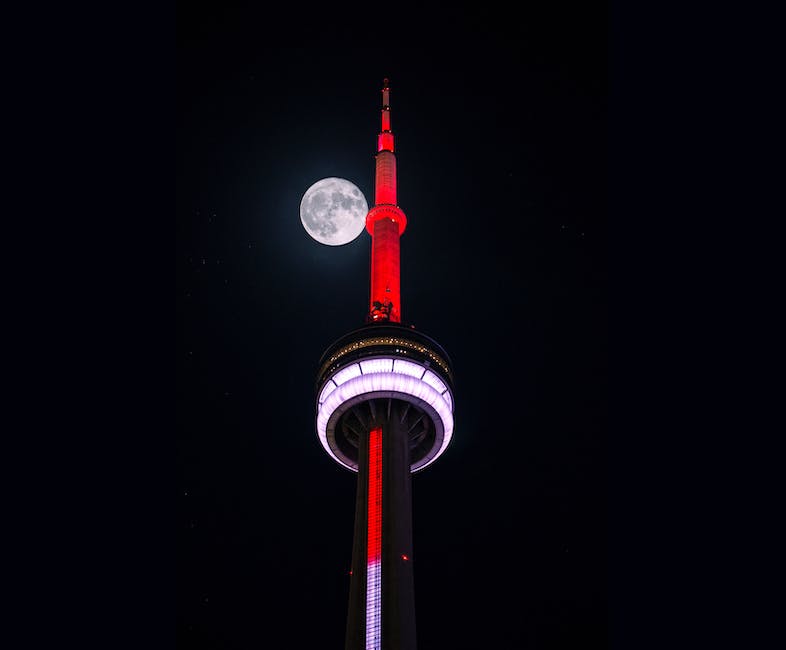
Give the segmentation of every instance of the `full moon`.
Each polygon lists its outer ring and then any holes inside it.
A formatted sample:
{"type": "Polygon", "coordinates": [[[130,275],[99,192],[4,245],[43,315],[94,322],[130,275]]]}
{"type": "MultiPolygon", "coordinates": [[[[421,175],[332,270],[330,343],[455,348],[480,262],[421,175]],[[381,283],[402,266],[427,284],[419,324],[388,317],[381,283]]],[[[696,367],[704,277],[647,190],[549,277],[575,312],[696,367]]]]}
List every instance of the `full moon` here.
{"type": "Polygon", "coordinates": [[[308,188],[301,201],[300,208],[301,221],[305,229],[312,238],[323,244],[337,246],[351,242],[361,233],[365,226],[365,220],[368,210],[368,205],[365,197],[358,187],[349,181],[341,178],[330,177],[318,181],[308,188]]]}

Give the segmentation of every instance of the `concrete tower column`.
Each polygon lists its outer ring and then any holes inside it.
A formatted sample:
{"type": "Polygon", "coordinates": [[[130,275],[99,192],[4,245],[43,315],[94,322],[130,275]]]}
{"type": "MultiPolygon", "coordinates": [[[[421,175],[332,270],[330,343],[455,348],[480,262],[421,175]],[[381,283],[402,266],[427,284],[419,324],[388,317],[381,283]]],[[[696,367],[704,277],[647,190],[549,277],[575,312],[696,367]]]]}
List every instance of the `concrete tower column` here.
{"type": "Polygon", "coordinates": [[[360,418],[370,415],[367,430],[359,439],[358,456],[358,476],[349,603],[345,650],[367,650],[368,642],[367,626],[375,621],[375,611],[369,611],[368,598],[381,597],[378,614],[380,641],[378,647],[382,650],[416,650],[415,623],[412,517],[412,485],[410,469],[410,437],[407,417],[408,403],[396,400],[375,400],[370,412],[363,406],[360,418]],[[381,489],[381,578],[378,591],[369,580],[370,552],[369,539],[375,530],[373,494],[381,489]],[[373,477],[373,469],[370,465],[370,456],[373,463],[381,460],[381,481],[373,477]],[[381,442],[381,450],[370,454],[369,443],[376,436],[381,442]],[[376,410],[377,418],[371,415],[376,410]]]}

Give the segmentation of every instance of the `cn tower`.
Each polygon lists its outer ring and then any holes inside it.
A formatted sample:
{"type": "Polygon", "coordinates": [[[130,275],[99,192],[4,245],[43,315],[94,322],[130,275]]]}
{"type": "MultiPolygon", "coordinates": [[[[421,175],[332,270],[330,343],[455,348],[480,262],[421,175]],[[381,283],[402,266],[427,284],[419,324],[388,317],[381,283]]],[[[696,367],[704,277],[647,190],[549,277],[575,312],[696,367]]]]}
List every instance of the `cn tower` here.
{"type": "Polygon", "coordinates": [[[345,650],[415,650],[416,644],[413,555],[411,475],[431,465],[448,447],[454,431],[454,382],[452,364],[446,352],[434,339],[402,323],[400,280],[400,239],[407,226],[407,218],[397,202],[395,146],[391,123],[389,82],[385,78],[382,90],[381,129],[377,139],[375,201],[366,218],[366,229],[371,237],[370,290],[369,312],[365,324],[338,339],[328,347],[320,360],[316,383],[316,428],[321,445],[336,462],[357,474],[357,491],[345,650]]]}

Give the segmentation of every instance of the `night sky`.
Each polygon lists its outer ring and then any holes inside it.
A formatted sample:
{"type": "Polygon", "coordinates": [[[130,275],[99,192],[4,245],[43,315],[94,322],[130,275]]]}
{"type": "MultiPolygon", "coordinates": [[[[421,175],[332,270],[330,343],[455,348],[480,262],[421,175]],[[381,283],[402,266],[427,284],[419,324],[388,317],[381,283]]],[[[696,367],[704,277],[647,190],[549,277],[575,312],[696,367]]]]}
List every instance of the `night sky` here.
{"type": "Polygon", "coordinates": [[[316,437],[314,380],[320,355],[337,337],[363,324],[368,305],[369,240],[365,233],[347,246],[327,247],[311,239],[300,224],[299,204],[305,189],[321,178],[338,175],[355,183],[373,204],[374,160],[382,80],[389,77],[398,172],[398,200],[409,221],[401,242],[402,320],[436,339],[453,359],[456,382],[455,438],[440,460],[413,478],[415,596],[419,650],[608,648],[607,417],[607,18],[605,5],[579,2],[487,3],[427,9],[368,2],[362,7],[292,3],[271,14],[265,3],[182,2],[177,11],[176,68],[177,645],[178,649],[343,648],[346,621],[356,477],[329,458],[316,437]]]}

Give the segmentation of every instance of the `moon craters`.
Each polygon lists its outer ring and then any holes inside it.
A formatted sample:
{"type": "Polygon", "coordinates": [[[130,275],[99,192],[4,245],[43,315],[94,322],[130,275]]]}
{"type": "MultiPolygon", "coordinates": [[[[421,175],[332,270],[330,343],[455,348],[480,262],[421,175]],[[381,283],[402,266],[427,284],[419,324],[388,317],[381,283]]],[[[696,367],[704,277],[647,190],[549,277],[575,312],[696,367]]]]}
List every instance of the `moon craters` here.
{"type": "Polygon", "coordinates": [[[300,213],[302,224],[310,236],[321,243],[334,246],[345,244],[355,239],[363,230],[368,207],[365,197],[359,189],[349,181],[339,178],[326,178],[315,183],[306,191],[301,202],[300,213]]]}

